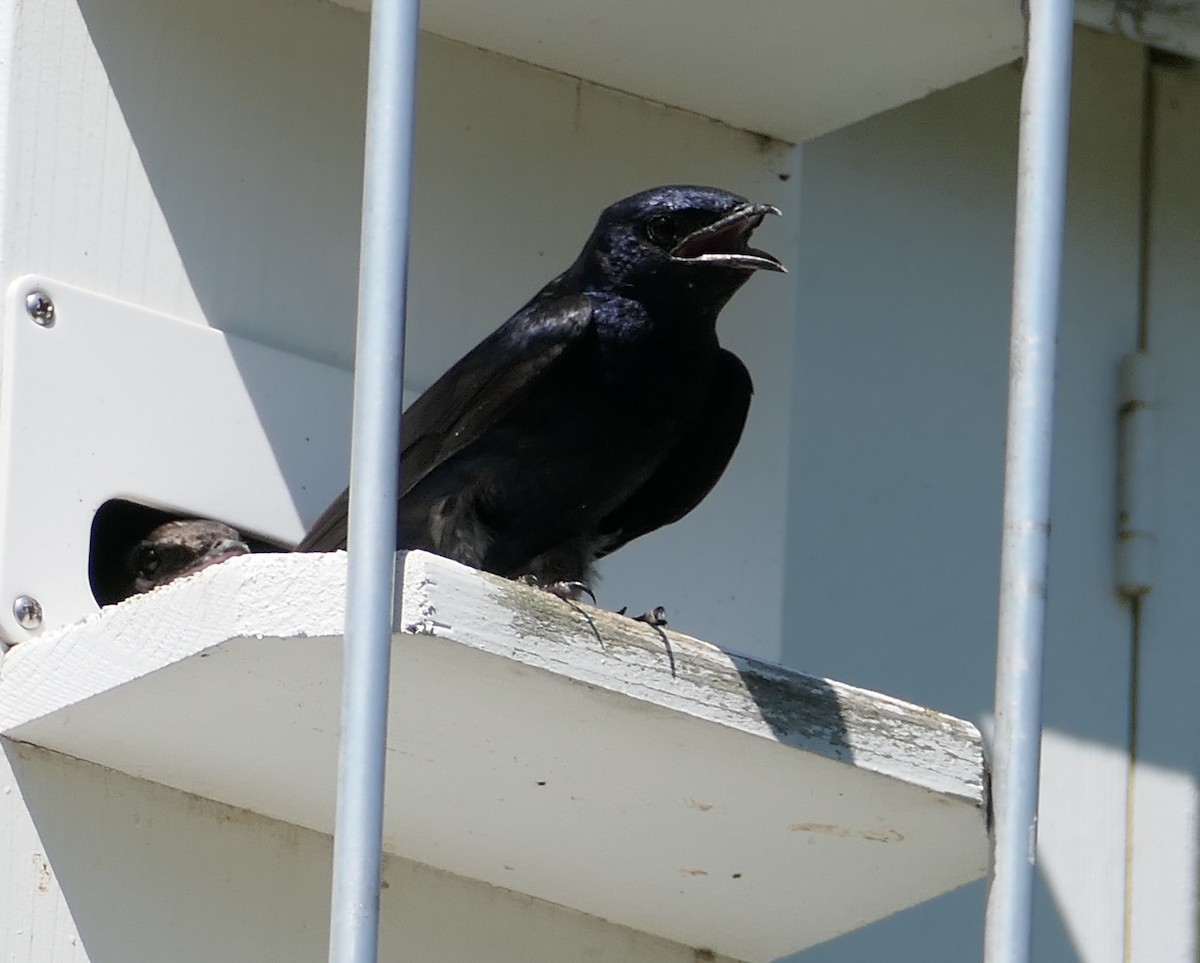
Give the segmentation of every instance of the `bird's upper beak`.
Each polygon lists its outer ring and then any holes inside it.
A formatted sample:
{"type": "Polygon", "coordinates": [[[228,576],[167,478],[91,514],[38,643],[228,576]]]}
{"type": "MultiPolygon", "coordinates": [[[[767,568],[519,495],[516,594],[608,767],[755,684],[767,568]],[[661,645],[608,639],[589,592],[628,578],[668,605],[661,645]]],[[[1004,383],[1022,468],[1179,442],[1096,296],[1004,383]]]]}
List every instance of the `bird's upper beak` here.
{"type": "Polygon", "coordinates": [[[772,205],[747,203],[714,223],[696,231],[681,240],[670,252],[672,259],[689,262],[708,263],[752,270],[762,269],[786,273],[786,268],[779,260],[767,252],[749,247],[750,234],[761,224],[767,214],[780,215],[780,211],[772,205]]]}
{"type": "Polygon", "coordinates": [[[249,554],[251,550],[248,544],[243,541],[230,539],[223,539],[215,542],[205,553],[200,563],[196,566],[197,570],[238,555],[249,554]]]}

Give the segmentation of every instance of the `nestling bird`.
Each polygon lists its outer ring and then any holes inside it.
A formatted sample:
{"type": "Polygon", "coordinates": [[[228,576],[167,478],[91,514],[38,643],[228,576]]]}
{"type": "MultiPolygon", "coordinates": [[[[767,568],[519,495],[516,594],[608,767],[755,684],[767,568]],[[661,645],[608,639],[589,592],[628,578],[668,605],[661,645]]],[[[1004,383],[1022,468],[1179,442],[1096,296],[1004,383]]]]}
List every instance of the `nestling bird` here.
{"type": "Polygon", "coordinates": [[[127,561],[132,590],[129,594],[144,593],[229,558],[249,553],[250,549],[238,531],[224,523],[202,519],[188,519],[167,522],[155,528],[130,551],[127,561]]]}
{"type": "MultiPolygon", "coordinates": [[[[402,416],[398,548],[428,550],[489,572],[542,585],[588,587],[593,563],[631,540],[683,517],[705,497],[722,475],[740,439],[752,394],[752,380],[741,360],[718,344],[715,321],[726,303],[756,270],[785,271],[776,257],[748,246],[751,233],[776,209],[712,187],[666,185],[619,200],[604,211],[575,263],[441,376],[402,416]]],[[[348,494],[344,492],[322,513],[296,550],[325,551],[346,547],[348,494]]]]}

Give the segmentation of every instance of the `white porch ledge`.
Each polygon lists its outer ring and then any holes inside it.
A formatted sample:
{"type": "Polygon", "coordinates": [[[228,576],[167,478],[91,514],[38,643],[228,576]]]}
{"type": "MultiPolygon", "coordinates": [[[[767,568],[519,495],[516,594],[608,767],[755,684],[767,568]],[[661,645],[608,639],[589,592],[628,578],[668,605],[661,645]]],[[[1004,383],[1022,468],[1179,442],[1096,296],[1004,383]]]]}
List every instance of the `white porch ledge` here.
{"type": "MultiPolygon", "coordinates": [[[[699,641],[555,598],[421,552],[398,560],[404,590],[394,645],[385,846],[405,857],[739,960],[766,961],[858,927],[982,876],[988,862],[984,766],[979,735],[971,724],[917,706],[733,655],[699,641]]],[[[0,730],[4,735],[322,832],[333,829],[346,556],[339,554],[242,557],[8,651],[0,668],[0,730]]]]}

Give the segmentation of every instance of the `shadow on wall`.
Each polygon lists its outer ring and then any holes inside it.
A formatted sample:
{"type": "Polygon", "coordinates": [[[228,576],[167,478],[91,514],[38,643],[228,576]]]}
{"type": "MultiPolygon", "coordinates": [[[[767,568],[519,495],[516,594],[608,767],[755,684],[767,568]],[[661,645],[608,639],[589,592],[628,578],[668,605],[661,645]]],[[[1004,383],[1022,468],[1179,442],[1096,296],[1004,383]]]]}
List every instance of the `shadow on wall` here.
{"type": "MultiPolygon", "coordinates": [[[[888,958],[895,963],[963,963],[963,945],[938,937],[943,921],[950,914],[957,922],[957,928],[977,932],[978,958],[982,955],[986,882],[978,881],[828,942],[782,959],[776,963],[847,963],[853,961],[878,959],[879,946],[888,945],[901,951],[888,958]],[[904,948],[918,948],[906,954],[904,948]]],[[[1036,960],[1057,963],[1088,963],[1090,958],[1074,945],[1060,914],[1056,909],[1043,877],[1039,874],[1035,886],[1037,900],[1034,923],[1036,960]]]]}
{"type": "MultiPolygon", "coordinates": [[[[80,0],[79,6],[203,317],[223,330],[260,343],[348,368],[356,300],[367,18],[330,4],[237,3],[227,0],[198,5],[176,0],[80,0]]],[[[302,491],[295,463],[312,463],[312,454],[297,437],[296,413],[280,400],[293,392],[279,391],[271,373],[256,363],[252,344],[242,353],[234,340],[234,358],[261,423],[275,449],[300,515],[310,521],[345,483],[348,467],[343,456],[328,458],[327,482],[302,491]]],[[[338,391],[326,401],[322,420],[337,422],[339,434],[349,437],[349,391],[338,391]]],[[[325,424],[309,425],[315,435],[327,435],[325,424]]],[[[326,377],[312,391],[324,391],[326,377]]]]}

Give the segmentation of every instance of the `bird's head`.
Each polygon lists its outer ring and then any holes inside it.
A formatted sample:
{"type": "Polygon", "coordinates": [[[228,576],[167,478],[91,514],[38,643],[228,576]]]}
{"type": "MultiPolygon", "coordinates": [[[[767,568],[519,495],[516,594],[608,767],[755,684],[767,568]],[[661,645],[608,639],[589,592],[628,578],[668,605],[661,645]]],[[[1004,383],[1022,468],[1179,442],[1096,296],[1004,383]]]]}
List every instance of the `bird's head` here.
{"type": "Polygon", "coordinates": [[[771,205],[752,203],[745,198],[717,188],[697,186],[665,186],[644,191],[614,203],[603,212],[577,264],[593,281],[641,300],[659,297],[710,303],[717,311],[756,270],[787,271],[777,258],[749,245],[750,236],[768,214],[781,213],[771,205]]]}
{"type": "Polygon", "coordinates": [[[129,553],[128,564],[135,593],[144,593],[231,557],[249,553],[251,548],[242,540],[240,533],[225,523],[202,519],[189,519],[168,522],[155,528],[129,553]]]}

